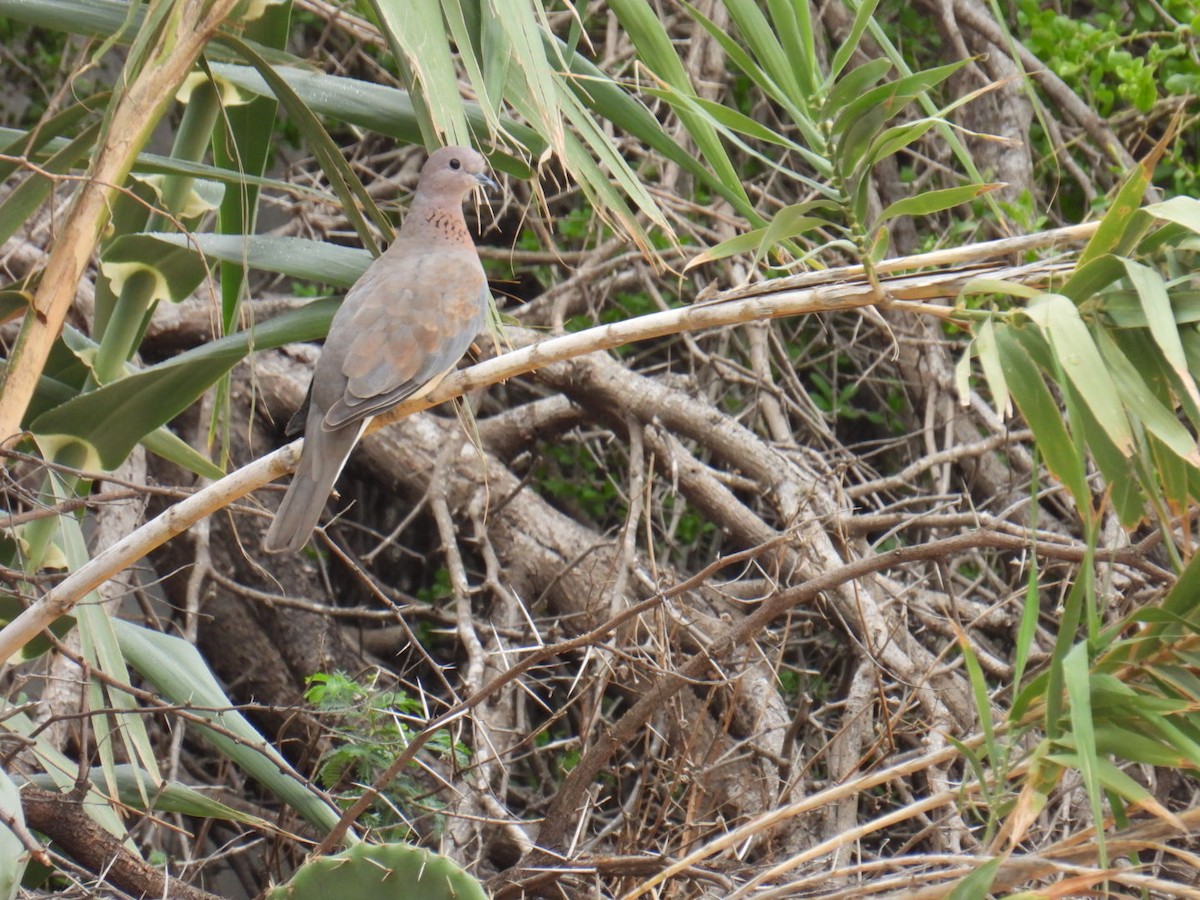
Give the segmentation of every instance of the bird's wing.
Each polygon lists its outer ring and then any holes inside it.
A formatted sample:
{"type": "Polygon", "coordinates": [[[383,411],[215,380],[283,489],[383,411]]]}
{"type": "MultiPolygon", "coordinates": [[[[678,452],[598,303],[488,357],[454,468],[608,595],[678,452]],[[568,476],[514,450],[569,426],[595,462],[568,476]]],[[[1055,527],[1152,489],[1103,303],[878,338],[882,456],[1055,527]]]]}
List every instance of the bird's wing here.
{"type": "Polygon", "coordinates": [[[356,286],[346,301],[352,312],[340,330],[348,331],[349,339],[338,339],[341,374],[347,379],[343,394],[325,413],[323,428],[337,428],[388,409],[452,368],[464,354],[484,322],[488,293],[486,278],[472,246],[469,251],[403,256],[396,259],[381,258],[356,286]]]}

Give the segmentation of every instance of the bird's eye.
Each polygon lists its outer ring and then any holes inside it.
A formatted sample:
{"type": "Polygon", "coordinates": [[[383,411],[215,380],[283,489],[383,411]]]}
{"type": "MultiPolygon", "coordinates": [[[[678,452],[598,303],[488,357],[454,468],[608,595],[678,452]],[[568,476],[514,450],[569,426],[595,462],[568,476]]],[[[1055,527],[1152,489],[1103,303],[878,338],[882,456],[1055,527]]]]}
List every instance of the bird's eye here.
{"type": "Polygon", "coordinates": [[[461,164],[460,160],[456,158],[452,158],[449,162],[449,165],[451,169],[457,170],[461,168],[461,164]]]}

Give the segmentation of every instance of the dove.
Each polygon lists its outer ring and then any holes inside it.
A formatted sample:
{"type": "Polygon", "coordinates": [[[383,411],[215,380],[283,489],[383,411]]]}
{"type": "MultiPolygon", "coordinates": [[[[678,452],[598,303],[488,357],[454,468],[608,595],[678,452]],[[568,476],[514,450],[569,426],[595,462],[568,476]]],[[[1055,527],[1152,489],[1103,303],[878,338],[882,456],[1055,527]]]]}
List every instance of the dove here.
{"type": "MultiPolygon", "coordinates": [[[[270,553],[296,552],[307,543],[349,455],[372,418],[404,400],[424,396],[454,369],[484,324],[490,295],[486,276],[463,215],[462,203],[475,187],[495,188],[482,155],[469,147],[450,146],[436,150],[425,162],[408,212],[393,243],[352,286],[334,316],[309,389],[301,456],[292,480],[263,541],[263,549],[270,553]]],[[[294,422],[306,411],[302,406],[294,422]]]]}

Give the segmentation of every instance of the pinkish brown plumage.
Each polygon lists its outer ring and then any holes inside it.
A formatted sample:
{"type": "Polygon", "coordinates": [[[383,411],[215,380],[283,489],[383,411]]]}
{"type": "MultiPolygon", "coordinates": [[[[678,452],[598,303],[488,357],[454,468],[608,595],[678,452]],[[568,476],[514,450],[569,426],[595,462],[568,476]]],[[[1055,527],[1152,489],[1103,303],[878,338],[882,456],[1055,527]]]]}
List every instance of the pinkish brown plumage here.
{"type": "Polygon", "coordinates": [[[496,186],[486,173],[485,159],[471,148],[445,147],[433,153],[423,167],[411,207],[393,244],[372,264],[348,292],[333,321],[313,377],[301,461],[262,545],[269,552],[294,552],[303,547],[316,524],[344,464],[370,418],[405,399],[429,392],[458,362],[485,321],[489,292],[485,275],[462,213],[462,201],[475,186],[496,186]]]}

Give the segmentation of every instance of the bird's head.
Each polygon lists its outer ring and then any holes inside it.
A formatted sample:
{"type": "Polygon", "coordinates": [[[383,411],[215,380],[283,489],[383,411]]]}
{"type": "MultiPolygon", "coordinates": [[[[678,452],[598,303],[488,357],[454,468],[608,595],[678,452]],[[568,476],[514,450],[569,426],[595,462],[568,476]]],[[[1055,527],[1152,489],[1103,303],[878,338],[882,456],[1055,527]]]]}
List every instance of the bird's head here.
{"type": "Polygon", "coordinates": [[[442,147],[430,155],[421,170],[417,193],[427,192],[431,195],[462,200],[474,187],[481,186],[493,190],[498,186],[487,173],[487,163],[483,156],[472,148],[459,146],[442,147]]]}

